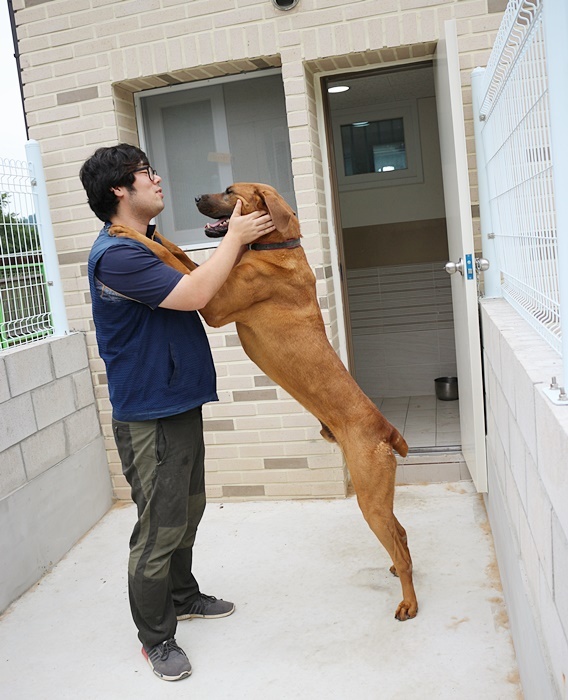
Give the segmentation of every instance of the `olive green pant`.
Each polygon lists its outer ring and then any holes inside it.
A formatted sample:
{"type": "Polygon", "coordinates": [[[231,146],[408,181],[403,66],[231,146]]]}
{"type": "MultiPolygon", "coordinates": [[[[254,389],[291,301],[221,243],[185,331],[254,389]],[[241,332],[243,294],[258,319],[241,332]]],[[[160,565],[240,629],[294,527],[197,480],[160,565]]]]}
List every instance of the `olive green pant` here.
{"type": "Polygon", "coordinates": [[[199,586],[192,572],[192,551],[197,529],[205,508],[204,463],[204,446],[201,406],[181,414],[154,420],[135,422],[122,422],[113,419],[113,430],[124,474],[131,487],[132,498],[138,508],[138,519],[130,540],[130,554],[128,568],[128,583],[131,611],[141,642],[148,648],[175,636],[178,614],[199,596],[199,586]]]}

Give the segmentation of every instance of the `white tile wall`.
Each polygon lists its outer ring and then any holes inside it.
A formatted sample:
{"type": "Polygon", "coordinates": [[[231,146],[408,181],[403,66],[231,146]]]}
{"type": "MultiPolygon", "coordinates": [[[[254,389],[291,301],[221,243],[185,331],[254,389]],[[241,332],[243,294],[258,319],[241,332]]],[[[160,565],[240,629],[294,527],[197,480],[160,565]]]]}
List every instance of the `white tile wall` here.
{"type": "Polygon", "coordinates": [[[363,390],[373,398],[435,394],[434,379],[440,376],[456,376],[456,366],[450,280],[443,268],[443,263],[434,263],[365,268],[348,270],[347,277],[356,377],[363,390]]]}

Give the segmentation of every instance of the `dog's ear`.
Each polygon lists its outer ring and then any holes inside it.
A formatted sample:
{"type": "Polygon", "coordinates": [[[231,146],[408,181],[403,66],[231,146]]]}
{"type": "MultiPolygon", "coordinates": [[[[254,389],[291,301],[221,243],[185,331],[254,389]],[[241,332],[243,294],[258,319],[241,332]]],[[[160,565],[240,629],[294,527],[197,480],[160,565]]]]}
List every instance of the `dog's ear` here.
{"type": "Polygon", "coordinates": [[[284,199],[276,193],[269,190],[265,190],[261,193],[267,209],[277,230],[282,233],[286,233],[289,227],[291,221],[295,214],[284,199]]]}

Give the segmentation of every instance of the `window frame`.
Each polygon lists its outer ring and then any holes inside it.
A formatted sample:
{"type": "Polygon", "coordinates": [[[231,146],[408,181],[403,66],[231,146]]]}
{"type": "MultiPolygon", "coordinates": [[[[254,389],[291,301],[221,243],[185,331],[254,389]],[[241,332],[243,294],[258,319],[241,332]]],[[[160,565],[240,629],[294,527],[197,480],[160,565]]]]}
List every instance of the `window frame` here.
{"type": "Polygon", "coordinates": [[[335,157],[337,164],[337,180],[339,192],[350,191],[380,187],[422,183],[424,179],[423,174],[418,112],[416,100],[406,101],[375,106],[351,107],[335,111],[332,118],[332,126],[335,157]],[[407,169],[351,175],[345,175],[343,145],[341,135],[341,126],[351,123],[367,121],[371,122],[398,119],[403,119],[407,164],[407,169]]]}
{"type": "MultiPolygon", "coordinates": [[[[146,122],[142,101],[146,98],[162,94],[169,94],[191,90],[198,90],[209,87],[216,87],[225,83],[274,76],[282,76],[282,71],[279,67],[231,75],[221,76],[217,78],[199,80],[189,83],[184,83],[146,90],[134,93],[134,105],[139,138],[140,148],[147,153],[150,139],[149,134],[150,125],[146,122]]],[[[181,249],[185,251],[208,250],[217,248],[222,239],[209,239],[192,243],[178,244],[181,249]]],[[[284,116],[288,117],[287,111],[284,116]]]]}

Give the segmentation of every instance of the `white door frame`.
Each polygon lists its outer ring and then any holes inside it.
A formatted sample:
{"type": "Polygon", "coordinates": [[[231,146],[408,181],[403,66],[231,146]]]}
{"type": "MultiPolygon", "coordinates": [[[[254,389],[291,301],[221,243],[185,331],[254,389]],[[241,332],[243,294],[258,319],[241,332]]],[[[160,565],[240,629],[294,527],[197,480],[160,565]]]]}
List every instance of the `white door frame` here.
{"type": "MultiPolygon", "coordinates": [[[[467,352],[464,351],[464,338],[459,339],[456,331],[456,355],[461,352],[460,388],[460,420],[462,451],[478,492],[487,492],[487,476],[483,384],[481,361],[481,346],[478,313],[477,287],[474,264],[474,278],[463,295],[462,306],[467,303],[468,313],[465,325],[467,334],[467,352]]],[[[468,244],[468,252],[474,260],[473,235],[465,134],[455,20],[445,22],[444,31],[449,33],[449,42],[445,36],[440,37],[435,61],[446,60],[438,51],[451,52],[451,66],[448,72],[451,76],[452,92],[452,111],[450,115],[456,158],[454,170],[455,180],[459,182],[459,212],[447,211],[452,221],[448,221],[448,244],[450,248],[450,258],[455,249],[450,244],[450,228],[456,230],[454,219],[457,215],[458,231],[463,231],[468,244]]],[[[320,129],[320,144],[323,163],[326,206],[328,216],[333,283],[337,300],[337,319],[341,358],[348,366],[348,351],[344,314],[340,312],[345,306],[340,274],[337,238],[339,234],[334,213],[327,138],[324,129],[320,129]]],[[[351,71],[339,70],[314,74],[318,123],[324,124],[324,98],[321,78],[326,76],[370,71],[374,66],[362,66],[351,71]]],[[[452,280],[452,298],[464,290],[458,287],[466,287],[462,279],[452,280]]],[[[389,66],[423,62],[427,56],[417,59],[381,64],[380,68],[389,66]]],[[[463,310],[454,301],[454,324],[463,310]]],[[[444,130],[439,120],[440,146],[445,135],[444,130]]],[[[445,198],[451,195],[445,191],[445,198]]]]}

